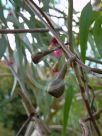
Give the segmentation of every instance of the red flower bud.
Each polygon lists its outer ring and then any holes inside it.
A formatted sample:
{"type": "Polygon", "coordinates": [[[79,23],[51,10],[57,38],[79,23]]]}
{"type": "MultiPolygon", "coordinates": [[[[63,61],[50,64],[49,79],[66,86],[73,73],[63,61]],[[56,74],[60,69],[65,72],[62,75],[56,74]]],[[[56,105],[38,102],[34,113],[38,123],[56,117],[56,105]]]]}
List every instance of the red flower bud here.
{"type": "Polygon", "coordinates": [[[13,13],[10,11],[8,14],[8,16],[13,16],[13,13]]]}
{"type": "Polygon", "coordinates": [[[50,40],[50,44],[54,46],[58,46],[58,42],[56,38],[54,37],[50,40]]]}
{"type": "MultiPolygon", "coordinates": [[[[13,65],[14,64],[14,60],[15,59],[11,58],[9,60],[9,65],[13,65]]],[[[5,59],[3,59],[2,62],[3,64],[8,65],[5,59]]]]}
{"type": "Polygon", "coordinates": [[[63,53],[61,49],[59,49],[53,52],[53,54],[54,56],[59,58],[60,57],[61,57],[63,53]]]}
{"type": "Polygon", "coordinates": [[[14,63],[14,59],[12,58],[10,58],[9,63],[11,65],[15,64],[14,63]]]}

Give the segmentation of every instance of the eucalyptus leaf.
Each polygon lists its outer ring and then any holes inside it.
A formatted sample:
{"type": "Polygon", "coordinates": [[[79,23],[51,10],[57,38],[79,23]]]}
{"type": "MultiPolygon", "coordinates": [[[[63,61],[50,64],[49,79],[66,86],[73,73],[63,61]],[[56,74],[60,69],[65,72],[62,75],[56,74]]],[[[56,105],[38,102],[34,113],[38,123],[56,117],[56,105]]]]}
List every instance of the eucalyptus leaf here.
{"type": "Polygon", "coordinates": [[[14,76],[13,86],[11,92],[11,98],[13,95],[17,84],[17,80],[14,76]]]}
{"type": "Polygon", "coordinates": [[[7,45],[8,44],[6,39],[4,35],[3,34],[0,38],[0,60],[3,55],[6,49],[7,45]]]}
{"type": "Polygon", "coordinates": [[[44,10],[47,11],[48,11],[49,2],[51,1],[48,0],[44,0],[43,2],[44,6],[44,10]]]}
{"type": "MultiPolygon", "coordinates": [[[[15,28],[24,29],[24,23],[20,23],[15,14],[14,15],[14,12],[12,16],[8,16],[7,20],[8,18],[8,22],[9,21],[13,22],[15,27],[15,28]]],[[[24,44],[22,45],[26,46],[26,47],[31,53],[32,48],[31,50],[31,45],[26,34],[25,33],[23,34],[18,34],[19,38],[21,39],[24,44]]]]}
{"type": "Polygon", "coordinates": [[[26,59],[25,50],[24,46],[25,47],[23,42],[22,41],[17,34],[15,38],[16,44],[16,52],[14,54],[16,64],[18,69],[20,73],[21,78],[25,79],[24,78],[25,74],[25,63],[26,59]]]}
{"type": "Polygon", "coordinates": [[[6,26],[6,20],[4,16],[4,12],[3,14],[4,9],[1,1],[0,2],[0,20],[2,20],[2,21],[6,26]]]}
{"type": "Polygon", "coordinates": [[[95,22],[95,24],[93,30],[94,39],[99,53],[101,56],[102,58],[102,16],[101,16],[98,18],[97,19],[95,22]]]}
{"type": "Polygon", "coordinates": [[[88,40],[90,44],[90,45],[95,57],[97,58],[100,57],[99,53],[95,44],[94,38],[92,34],[89,34],[88,40]]]}
{"type": "Polygon", "coordinates": [[[96,18],[98,14],[97,12],[93,11],[90,3],[88,3],[83,9],[81,13],[80,20],[80,39],[81,53],[82,60],[85,61],[86,52],[87,48],[87,43],[89,31],[89,29],[91,25],[96,18]]]}
{"type": "Polygon", "coordinates": [[[65,94],[65,98],[64,111],[64,115],[63,118],[64,118],[63,122],[64,120],[63,124],[64,122],[63,127],[63,136],[65,136],[66,129],[68,121],[70,109],[71,107],[72,101],[74,94],[74,88],[73,84],[69,84],[65,94]]]}

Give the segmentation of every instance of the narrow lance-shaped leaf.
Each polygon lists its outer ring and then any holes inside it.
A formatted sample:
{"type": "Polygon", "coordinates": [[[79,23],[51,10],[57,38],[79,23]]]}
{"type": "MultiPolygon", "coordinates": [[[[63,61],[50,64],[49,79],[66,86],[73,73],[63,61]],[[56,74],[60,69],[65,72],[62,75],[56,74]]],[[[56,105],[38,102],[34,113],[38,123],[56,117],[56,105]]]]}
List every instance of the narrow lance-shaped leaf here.
{"type": "Polygon", "coordinates": [[[93,11],[90,3],[88,3],[83,9],[81,13],[80,22],[80,39],[81,53],[82,60],[85,61],[86,52],[87,48],[87,44],[89,29],[90,25],[92,24],[98,14],[97,12],[93,11]]]}
{"type": "Polygon", "coordinates": [[[69,86],[67,90],[66,89],[65,98],[64,111],[64,117],[63,115],[64,119],[63,130],[63,136],[65,135],[67,125],[69,116],[70,109],[71,107],[72,101],[74,94],[74,88],[73,84],[69,84],[69,86]]]}
{"type": "Polygon", "coordinates": [[[13,96],[17,83],[17,79],[14,77],[13,85],[12,87],[11,94],[11,98],[13,96]]]}
{"type": "Polygon", "coordinates": [[[102,58],[102,16],[101,16],[98,18],[97,19],[94,26],[93,31],[94,38],[98,51],[102,58]]]}
{"type": "MultiPolygon", "coordinates": [[[[14,28],[17,28],[22,29],[20,28],[24,29],[24,23],[20,23],[18,19],[15,14],[15,13],[12,12],[12,16],[8,16],[7,20],[13,22],[16,27],[14,28]]],[[[19,37],[25,45],[28,50],[31,51],[31,45],[26,35],[27,34],[20,34],[18,35],[19,37]]]]}
{"type": "Polygon", "coordinates": [[[98,58],[100,56],[95,44],[94,38],[92,34],[89,34],[88,39],[90,45],[93,51],[95,57],[98,58]]]}
{"type": "Polygon", "coordinates": [[[1,21],[6,25],[7,25],[6,20],[4,16],[4,12],[3,14],[4,8],[2,4],[2,1],[0,1],[0,21],[1,21]]]}
{"type": "Polygon", "coordinates": [[[3,55],[5,51],[7,45],[7,41],[4,35],[0,37],[0,60],[3,55]]]}

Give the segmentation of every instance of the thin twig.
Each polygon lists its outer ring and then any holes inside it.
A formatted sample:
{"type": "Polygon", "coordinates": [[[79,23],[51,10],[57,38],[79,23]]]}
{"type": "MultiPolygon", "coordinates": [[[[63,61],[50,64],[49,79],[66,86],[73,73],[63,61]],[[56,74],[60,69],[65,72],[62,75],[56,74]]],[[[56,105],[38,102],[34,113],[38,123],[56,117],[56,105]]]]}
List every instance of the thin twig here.
{"type": "MultiPolygon", "coordinates": [[[[41,51],[36,53],[37,54],[32,55],[32,61],[36,64],[40,62],[45,56],[50,54],[55,51],[62,48],[60,47],[62,46],[59,46],[55,48],[50,50],[41,51]]],[[[66,44],[65,42],[65,45],[69,45],[68,41],[66,44]]]]}
{"type": "MultiPolygon", "coordinates": [[[[34,29],[0,29],[0,34],[9,34],[12,33],[10,34],[23,33],[39,33],[48,32],[50,30],[46,28],[36,28],[34,29]]],[[[57,31],[63,30],[60,28],[55,28],[56,32],[57,31]]]]}
{"type": "Polygon", "coordinates": [[[84,131],[83,134],[83,136],[89,136],[89,132],[88,128],[86,124],[83,120],[81,120],[79,121],[84,131]]]}
{"type": "Polygon", "coordinates": [[[27,102],[28,106],[27,104],[29,111],[29,113],[34,113],[32,112],[36,113],[36,111],[33,106],[28,96],[27,89],[26,90],[25,86],[23,82],[17,74],[12,66],[13,65],[10,65],[8,60],[6,56],[4,55],[2,56],[5,58],[6,62],[9,67],[9,68],[14,76],[18,81],[20,85],[22,94],[24,94],[25,98],[26,97],[27,102]]]}
{"type": "Polygon", "coordinates": [[[72,40],[73,42],[72,37],[72,27],[73,13],[73,0],[68,0],[68,35],[70,46],[71,51],[73,51],[73,48],[72,45],[73,47],[72,40]]]}
{"type": "Polygon", "coordinates": [[[49,6],[49,8],[54,10],[65,16],[67,16],[67,14],[66,14],[62,11],[54,7],[49,6]]]}
{"type": "Polygon", "coordinates": [[[53,15],[48,13],[47,14],[48,16],[53,17],[60,19],[61,18],[65,18],[62,16],[53,15]]]}
{"type": "MultiPolygon", "coordinates": [[[[88,129],[86,123],[87,121],[91,121],[91,118],[89,117],[86,118],[82,119],[81,118],[80,123],[81,125],[84,130],[84,136],[88,136],[88,129]]],[[[101,109],[97,112],[93,113],[94,120],[95,119],[99,119],[101,112],[102,114],[102,109],[101,109]]]]}
{"type": "MultiPolygon", "coordinates": [[[[102,113],[102,109],[100,109],[100,110],[94,113],[93,112],[93,116],[96,120],[100,118],[100,114],[102,113]]],[[[90,117],[86,117],[88,118],[82,119],[86,122],[90,120],[92,119],[90,117]]]]}
{"type": "Polygon", "coordinates": [[[100,64],[102,64],[102,61],[99,60],[95,58],[90,57],[86,57],[86,60],[94,62],[100,64]]]}
{"type": "Polygon", "coordinates": [[[96,123],[92,113],[91,108],[88,102],[83,93],[84,92],[84,88],[80,88],[83,90],[81,90],[82,92],[81,93],[85,104],[86,108],[91,120],[96,131],[98,135],[99,136],[101,136],[100,131],[96,123]]]}
{"type": "Polygon", "coordinates": [[[98,68],[90,68],[91,71],[95,73],[102,74],[102,70],[98,68]]]}
{"type": "Polygon", "coordinates": [[[22,126],[17,133],[16,136],[19,136],[20,135],[22,130],[26,127],[31,120],[34,115],[32,116],[31,114],[23,124],[22,126]]]}

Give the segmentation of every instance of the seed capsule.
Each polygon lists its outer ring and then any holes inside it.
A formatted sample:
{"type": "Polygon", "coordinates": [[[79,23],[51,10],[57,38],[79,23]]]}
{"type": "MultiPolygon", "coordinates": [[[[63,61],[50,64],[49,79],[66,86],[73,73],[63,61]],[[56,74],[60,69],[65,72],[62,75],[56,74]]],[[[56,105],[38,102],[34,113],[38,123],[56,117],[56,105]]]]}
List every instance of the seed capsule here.
{"type": "Polygon", "coordinates": [[[64,93],[65,85],[64,78],[67,71],[67,64],[65,64],[57,77],[50,83],[49,83],[47,91],[49,94],[57,98],[58,98],[64,93]]]}

